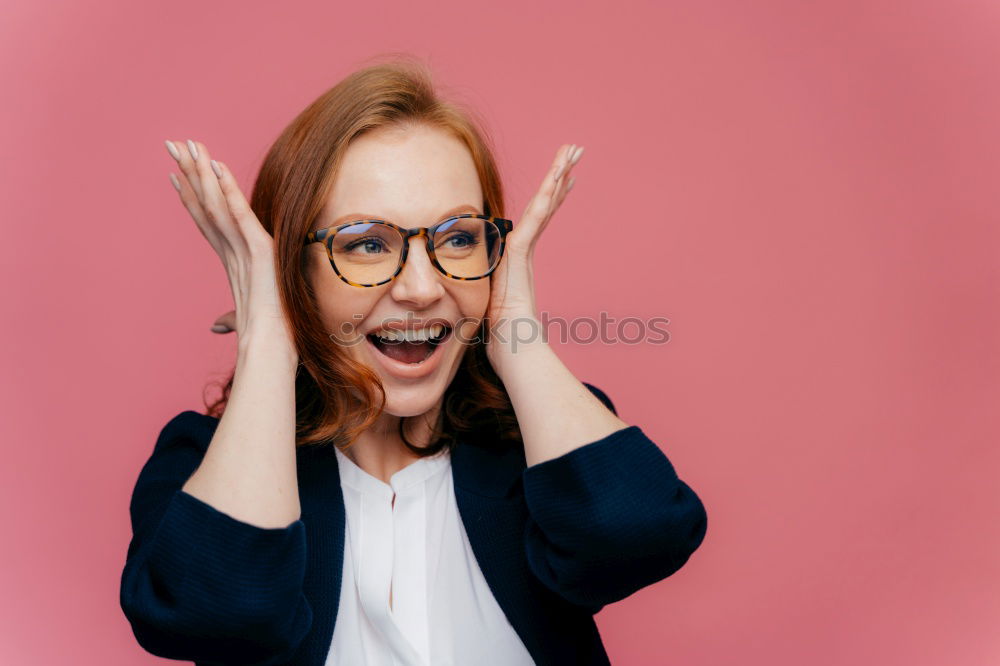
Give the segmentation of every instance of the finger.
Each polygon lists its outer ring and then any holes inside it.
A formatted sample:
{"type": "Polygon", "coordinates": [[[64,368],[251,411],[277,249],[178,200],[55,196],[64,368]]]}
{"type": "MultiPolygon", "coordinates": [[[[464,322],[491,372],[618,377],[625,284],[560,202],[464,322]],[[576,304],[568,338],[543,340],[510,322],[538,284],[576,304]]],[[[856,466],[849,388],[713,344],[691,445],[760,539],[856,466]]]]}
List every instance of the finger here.
{"type": "Polygon", "coordinates": [[[206,146],[200,142],[188,140],[187,144],[196,156],[193,162],[200,187],[201,200],[204,208],[209,215],[216,215],[221,219],[228,220],[230,216],[227,204],[218,182],[218,178],[212,165],[213,161],[206,146]]]}
{"type": "Polygon", "coordinates": [[[171,180],[180,197],[182,204],[195,222],[199,230],[217,252],[221,251],[223,247],[227,242],[207,218],[195,192],[186,178],[178,177],[171,173],[171,180]]]}
{"type": "Polygon", "coordinates": [[[245,242],[256,245],[261,248],[268,248],[273,241],[256,216],[239,187],[233,175],[226,164],[220,161],[213,160],[213,166],[218,168],[217,172],[213,169],[219,187],[235,225],[240,231],[245,242]]]}
{"type": "Polygon", "coordinates": [[[202,199],[200,179],[197,174],[197,170],[187,142],[175,141],[166,141],[167,149],[176,161],[181,172],[182,176],[176,179],[175,187],[179,191],[182,202],[202,233],[220,255],[224,245],[231,243],[210,218],[204,206],[202,199]]]}
{"type": "Polygon", "coordinates": [[[539,205],[549,211],[551,202],[565,185],[568,175],[574,164],[573,157],[579,152],[580,148],[574,144],[569,144],[561,147],[556,154],[550,176],[544,180],[538,191],[539,205]]]}
{"type": "MultiPolygon", "coordinates": [[[[557,191],[553,198],[554,202],[549,213],[549,219],[552,215],[560,207],[567,194],[572,188],[575,182],[575,177],[568,172],[563,174],[557,187],[557,191]]],[[[583,147],[578,147],[571,159],[569,168],[570,170],[578,163],[583,152],[583,147]]]]}
{"type": "MultiPolygon", "coordinates": [[[[245,245],[239,234],[226,214],[219,213],[218,205],[211,207],[205,193],[205,179],[202,172],[203,168],[199,163],[206,164],[207,150],[204,145],[191,140],[171,142],[178,156],[174,156],[183,175],[182,186],[186,183],[192,195],[184,199],[185,205],[206,236],[221,256],[226,245],[232,248],[239,248],[245,245]]],[[[221,193],[216,196],[216,201],[221,200],[221,193]]]]}
{"type": "Polygon", "coordinates": [[[562,204],[567,194],[573,186],[575,182],[575,176],[570,175],[573,168],[580,160],[583,154],[584,148],[581,146],[574,146],[573,150],[568,153],[565,171],[561,174],[554,193],[551,197],[549,208],[540,228],[539,233],[547,226],[554,214],[562,204]]]}
{"type": "Polygon", "coordinates": [[[170,151],[183,175],[183,179],[187,180],[196,197],[200,203],[201,197],[201,185],[200,180],[197,176],[197,172],[194,161],[186,141],[169,141],[168,150],[172,144],[174,150],[170,151]]]}
{"type": "Polygon", "coordinates": [[[211,328],[212,332],[223,334],[235,331],[236,327],[236,313],[234,309],[222,315],[216,319],[211,328]]]}
{"type": "Polygon", "coordinates": [[[557,154],[554,164],[555,169],[553,173],[553,180],[558,183],[561,180],[565,180],[565,177],[573,163],[571,160],[579,147],[575,144],[569,144],[561,147],[557,154]]]}
{"type": "Polygon", "coordinates": [[[235,247],[245,245],[245,241],[235,223],[226,198],[220,186],[220,182],[212,164],[212,160],[207,148],[203,143],[188,140],[187,145],[191,154],[195,155],[193,166],[200,185],[200,201],[207,217],[235,247]]]}
{"type": "Polygon", "coordinates": [[[559,196],[561,190],[565,188],[566,175],[573,165],[570,161],[577,148],[572,144],[567,144],[560,147],[552,165],[538,190],[529,202],[518,224],[519,229],[524,230],[524,236],[535,237],[555,210],[553,204],[559,196]]]}
{"type": "MultiPolygon", "coordinates": [[[[573,187],[576,179],[575,176],[571,176],[567,181],[564,187],[562,187],[554,204],[553,213],[550,214],[549,221],[551,221],[555,211],[559,209],[570,191],[573,187]]],[[[543,224],[543,229],[548,225],[548,220],[544,226],[543,224]]]]}
{"type": "Polygon", "coordinates": [[[584,150],[584,146],[573,145],[565,156],[565,161],[562,167],[559,171],[554,193],[553,198],[561,202],[561,200],[568,188],[571,177],[571,172],[582,156],[584,150]]]}

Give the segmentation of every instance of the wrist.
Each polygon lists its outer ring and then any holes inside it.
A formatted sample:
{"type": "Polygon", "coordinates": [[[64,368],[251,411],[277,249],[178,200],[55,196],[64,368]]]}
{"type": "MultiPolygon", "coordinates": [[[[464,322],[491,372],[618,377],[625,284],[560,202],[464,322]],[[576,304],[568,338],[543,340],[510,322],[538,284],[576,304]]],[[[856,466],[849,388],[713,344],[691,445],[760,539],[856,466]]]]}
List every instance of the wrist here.
{"type": "Polygon", "coordinates": [[[530,320],[520,319],[515,326],[502,330],[495,331],[487,348],[487,355],[497,375],[504,381],[523,369],[533,372],[532,368],[537,368],[543,357],[552,351],[546,340],[540,324],[536,322],[534,326],[527,324],[530,320]]]}
{"type": "Polygon", "coordinates": [[[240,357],[263,354],[284,360],[294,366],[298,366],[298,354],[294,343],[284,325],[278,326],[270,324],[255,323],[247,326],[243,333],[239,334],[237,348],[240,357]]]}

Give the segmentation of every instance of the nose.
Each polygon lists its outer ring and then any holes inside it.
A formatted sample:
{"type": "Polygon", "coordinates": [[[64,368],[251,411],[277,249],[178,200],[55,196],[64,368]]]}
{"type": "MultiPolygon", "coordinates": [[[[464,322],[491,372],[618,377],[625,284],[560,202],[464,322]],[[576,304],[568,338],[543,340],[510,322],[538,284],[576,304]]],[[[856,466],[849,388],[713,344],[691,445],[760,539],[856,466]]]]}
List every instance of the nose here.
{"type": "Polygon", "coordinates": [[[422,238],[411,238],[407,259],[401,272],[393,282],[391,288],[391,294],[394,300],[411,305],[415,309],[422,309],[428,307],[441,298],[445,291],[442,282],[443,276],[433,265],[428,255],[422,238]]]}

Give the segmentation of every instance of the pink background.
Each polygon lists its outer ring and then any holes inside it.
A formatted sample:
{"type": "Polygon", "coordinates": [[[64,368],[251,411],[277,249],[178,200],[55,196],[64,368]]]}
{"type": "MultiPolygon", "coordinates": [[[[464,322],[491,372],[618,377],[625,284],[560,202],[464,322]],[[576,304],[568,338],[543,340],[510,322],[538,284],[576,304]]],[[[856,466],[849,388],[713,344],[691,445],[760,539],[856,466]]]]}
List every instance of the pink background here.
{"type": "Polygon", "coordinates": [[[269,144],[300,109],[372,55],[402,50],[426,58],[444,84],[481,111],[494,133],[515,221],[562,141],[585,145],[575,188],[541,241],[536,272],[541,308],[559,316],[670,317],[669,345],[563,345],[559,352],[578,376],[607,390],[627,421],[643,426],[702,498],[710,514],[706,541],[681,572],[603,610],[596,618],[615,664],[771,664],[1000,664],[1000,539],[998,535],[998,268],[997,179],[1000,162],[1000,5],[994,2],[748,2],[378,3],[103,2],[7,2],[0,27],[3,241],[0,245],[3,325],[0,494],[5,536],[0,565],[0,663],[156,664],[136,643],[118,604],[119,579],[130,534],[127,503],[136,477],[165,421],[183,409],[200,409],[203,386],[230,368],[235,338],[211,335],[209,325],[232,304],[224,271],[169,185],[165,139],[200,139],[249,186],[269,144]]]}

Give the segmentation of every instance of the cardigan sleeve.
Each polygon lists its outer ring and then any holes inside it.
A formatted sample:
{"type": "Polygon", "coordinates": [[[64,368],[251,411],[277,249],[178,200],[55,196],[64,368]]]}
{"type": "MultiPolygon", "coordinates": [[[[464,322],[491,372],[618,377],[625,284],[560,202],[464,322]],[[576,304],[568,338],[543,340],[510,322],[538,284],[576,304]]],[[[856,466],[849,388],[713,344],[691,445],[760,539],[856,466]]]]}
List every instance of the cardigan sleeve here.
{"type": "MultiPolygon", "coordinates": [[[[619,601],[644,587],[668,577],[682,567],[705,538],[708,515],[699,497],[676,473],[665,453],[636,426],[630,426],[562,455],[525,468],[522,479],[529,516],[525,529],[525,549],[530,568],[542,583],[568,601],[595,613],[607,604],[619,601]]],[[[601,390],[585,385],[613,412],[613,404],[601,390]]]]}
{"type": "Polygon", "coordinates": [[[302,591],[307,555],[304,523],[300,519],[283,528],[261,528],[234,518],[180,489],[202,461],[213,433],[207,416],[187,410],[173,418],[161,431],[150,458],[141,470],[132,495],[130,511],[133,532],[121,580],[120,604],[141,647],[159,657],[196,661],[201,664],[270,664],[287,661],[311,628],[313,612],[302,591]]]}

